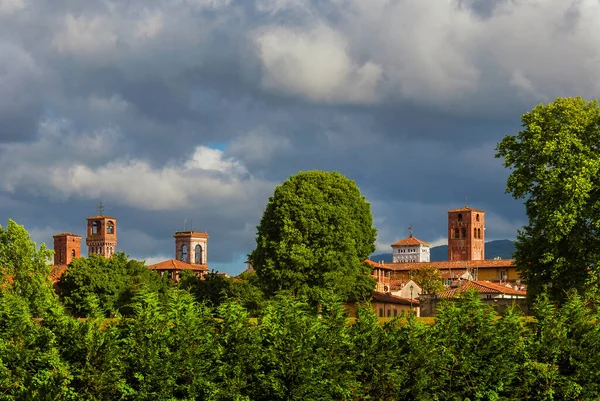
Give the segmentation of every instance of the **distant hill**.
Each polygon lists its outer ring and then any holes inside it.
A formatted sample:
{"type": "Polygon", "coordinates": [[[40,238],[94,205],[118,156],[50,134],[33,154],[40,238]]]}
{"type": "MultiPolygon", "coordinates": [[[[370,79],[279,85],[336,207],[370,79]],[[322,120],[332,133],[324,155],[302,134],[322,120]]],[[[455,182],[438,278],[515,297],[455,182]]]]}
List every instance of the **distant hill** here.
{"type": "MultiPolygon", "coordinates": [[[[485,243],[485,259],[493,259],[498,256],[502,259],[512,259],[512,254],[515,250],[513,241],[507,240],[496,240],[485,243]]],[[[448,249],[447,245],[440,245],[442,246],[432,247],[431,250],[430,261],[443,261],[448,260],[448,249]]],[[[388,263],[392,262],[392,253],[385,253],[371,256],[371,260],[378,262],[383,261],[388,263]]]]}

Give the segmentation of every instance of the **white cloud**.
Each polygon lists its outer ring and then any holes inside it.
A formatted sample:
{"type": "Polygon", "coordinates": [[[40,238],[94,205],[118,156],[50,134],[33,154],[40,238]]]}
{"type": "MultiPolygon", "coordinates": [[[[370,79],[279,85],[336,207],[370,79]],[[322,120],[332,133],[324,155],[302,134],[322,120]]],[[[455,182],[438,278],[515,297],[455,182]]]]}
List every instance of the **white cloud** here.
{"type": "Polygon", "coordinates": [[[119,37],[110,17],[106,15],[89,17],[84,15],[78,16],[67,14],[64,19],[64,23],[63,27],[54,37],[53,44],[58,51],[64,53],[69,53],[80,56],[109,57],[116,51],[117,44],[119,37]]]}
{"type": "Polygon", "coordinates": [[[229,143],[226,153],[232,155],[237,158],[249,163],[267,165],[278,152],[286,152],[292,149],[291,140],[283,135],[277,135],[264,127],[262,127],[239,136],[229,143]]]}
{"type": "Polygon", "coordinates": [[[5,15],[9,15],[21,10],[25,8],[26,4],[25,0],[0,0],[0,16],[5,15]]]}
{"type": "Polygon", "coordinates": [[[109,129],[85,133],[71,132],[68,120],[44,121],[40,126],[41,136],[38,142],[9,145],[0,157],[0,169],[7,172],[0,179],[0,188],[10,192],[20,189],[58,199],[65,200],[70,198],[91,199],[101,199],[146,210],[173,210],[194,208],[198,206],[223,208],[229,205],[239,210],[254,207],[256,202],[262,202],[275,185],[252,178],[240,161],[225,157],[223,151],[197,145],[189,159],[177,164],[168,164],[154,168],[148,161],[132,158],[114,158],[112,151],[119,143],[119,130],[109,129]],[[58,157],[52,157],[50,151],[55,152],[58,157]],[[65,159],[64,154],[74,155],[65,159]]]}
{"type": "Polygon", "coordinates": [[[326,26],[320,25],[306,32],[281,26],[264,28],[255,38],[258,54],[264,69],[261,86],[266,89],[301,96],[317,102],[370,103],[376,100],[376,91],[382,75],[381,67],[369,61],[359,65],[352,60],[347,52],[347,42],[341,34],[326,26]]]}
{"type": "Polygon", "coordinates": [[[152,12],[146,11],[146,16],[140,20],[136,22],[135,32],[135,36],[139,38],[154,38],[163,30],[164,26],[164,22],[163,13],[157,9],[152,12]]]}

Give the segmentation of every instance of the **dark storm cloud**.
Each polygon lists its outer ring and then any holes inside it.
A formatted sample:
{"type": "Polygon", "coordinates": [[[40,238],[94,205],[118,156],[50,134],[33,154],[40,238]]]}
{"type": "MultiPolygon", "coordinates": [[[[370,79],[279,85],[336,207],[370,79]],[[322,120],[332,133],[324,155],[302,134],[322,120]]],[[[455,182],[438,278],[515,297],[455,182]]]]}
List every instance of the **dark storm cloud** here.
{"type": "Polygon", "coordinates": [[[139,258],[172,257],[174,231],[182,229],[184,219],[193,220],[195,229],[209,231],[209,261],[219,267],[253,250],[255,226],[275,185],[301,169],[339,170],[356,181],[373,206],[381,250],[404,235],[411,223],[422,240],[437,241],[445,237],[445,211],[464,203],[488,210],[488,239],[512,238],[524,220],[522,204],[504,193],[507,172],[494,157],[494,146],[504,135],[518,132],[520,115],[537,103],[568,95],[596,96],[599,91],[600,25],[593,17],[600,6],[588,4],[555,0],[535,6],[531,2],[465,0],[453,2],[394,1],[224,0],[102,2],[15,0],[9,3],[0,1],[0,165],[0,220],[13,217],[30,229],[37,240],[51,242],[51,233],[68,231],[84,234],[86,217],[95,213],[96,203],[105,201],[106,213],[118,218],[119,249],[139,258]],[[219,143],[224,151],[207,149],[207,145],[219,143]]]}

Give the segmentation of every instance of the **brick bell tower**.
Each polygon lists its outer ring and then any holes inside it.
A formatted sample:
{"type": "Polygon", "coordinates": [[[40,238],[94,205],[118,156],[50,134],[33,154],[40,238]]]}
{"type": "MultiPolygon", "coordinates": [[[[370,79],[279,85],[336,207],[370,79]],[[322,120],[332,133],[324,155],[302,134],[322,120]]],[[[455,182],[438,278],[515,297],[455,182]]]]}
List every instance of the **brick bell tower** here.
{"type": "Polygon", "coordinates": [[[175,257],[177,260],[196,265],[207,265],[207,244],[209,236],[206,232],[193,231],[189,231],[177,232],[174,234],[175,242],[175,257]]]}
{"type": "Polygon", "coordinates": [[[88,256],[94,254],[101,255],[109,259],[114,253],[115,248],[117,244],[116,227],[116,219],[113,217],[105,216],[103,213],[103,207],[101,202],[98,208],[98,215],[87,218],[87,231],[86,244],[88,247],[88,256]]]}
{"type": "Polygon", "coordinates": [[[484,210],[474,209],[467,206],[463,208],[448,210],[448,261],[461,261],[484,260],[485,214],[484,210]]]}
{"type": "Polygon", "coordinates": [[[70,233],[61,233],[53,236],[54,242],[54,265],[58,266],[65,265],[69,265],[73,259],[80,257],[81,245],[81,236],[70,233]]]}

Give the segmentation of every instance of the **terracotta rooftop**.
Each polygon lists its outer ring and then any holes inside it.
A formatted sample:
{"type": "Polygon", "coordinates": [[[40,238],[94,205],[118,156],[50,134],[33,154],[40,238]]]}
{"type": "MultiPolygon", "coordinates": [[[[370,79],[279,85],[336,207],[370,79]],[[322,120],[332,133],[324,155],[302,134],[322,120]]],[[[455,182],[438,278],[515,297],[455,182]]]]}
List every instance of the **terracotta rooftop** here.
{"type": "Polygon", "coordinates": [[[116,221],[116,218],[108,216],[102,215],[95,215],[97,216],[92,216],[87,218],[87,220],[98,219],[115,219],[116,221]]]}
{"type": "MultiPolygon", "coordinates": [[[[411,299],[395,296],[385,293],[374,291],[372,297],[374,301],[389,303],[405,305],[411,305],[411,299]]],[[[412,304],[417,306],[419,305],[419,301],[413,298],[412,304]]]]}
{"type": "Polygon", "coordinates": [[[368,259],[363,262],[372,266],[375,268],[386,270],[393,270],[392,268],[383,263],[375,262],[368,259]]]}
{"type": "Polygon", "coordinates": [[[52,267],[51,265],[50,275],[50,279],[51,279],[53,283],[57,283],[60,279],[63,274],[64,274],[68,267],[67,265],[53,265],[52,267]]]}
{"type": "Polygon", "coordinates": [[[208,234],[207,232],[193,231],[177,231],[179,232],[175,232],[174,237],[180,237],[178,236],[185,237],[192,237],[209,238],[208,234]]]}
{"type": "Polygon", "coordinates": [[[147,266],[148,269],[155,270],[180,270],[203,271],[208,271],[209,269],[206,264],[201,265],[195,264],[191,264],[181,261],[174,259],[170,259],[151,265],[147,266]]]}
{"type": "Polygon", "coordinates": [[[67,232],[63,232],[63,233],[54,234],[53,237],[66,236],[72,236],[81,238],[81,236],[79,235],[67,232]]]}
{"type": "Polygon", "coordinates": [[[472,211],[481,213],[485,213],[485,211],[480,209],[471,208],[467,206],[465,206],[465,207],[448,210],[448,212],[461,212],[472,211]]]}
{"type": "Polygon", "coordinates": [[[458,294],[471,289],[477,290],[480,294],[500,294],[511,295],[526,296],[526,291],[520,290],[516,290],[511,287],[504,285],[487,281],[469,281],[460,287],[455,289],[450,289],[443,292],[439,294],[439,298],[451,298],[458,294]]]}
{"type": "Polygon", "coordinates": [[[420,240],[416,238],[411,235],[412,236],[410,236],[392,244],[392,248],[393,246],[410,245],[421,245],[430,246],[430,244],[424,241],[420,240]]]}
{"type": "MultiPolygon", "coordinates": [[[[514,265],[514,259],[503,259],[497,260],[487,259],[485,260],[459,261],[447,261],[425,262],[384,263],[384,266],[390,268],[395,271],[405,271],[416,270],[424,266],[430,266],[441,270],[452,269],[459,269],[461,270],[479,268],[485,269],[486,268],[497,268],[510,267],[514,265]]],[[[369,261],[368,263],[382,269],[381,265],[375,262],[369,261]]]]}

